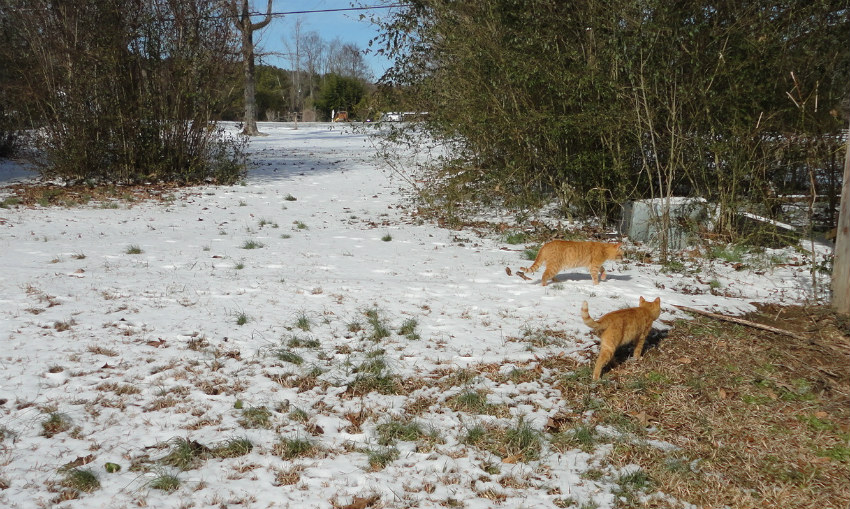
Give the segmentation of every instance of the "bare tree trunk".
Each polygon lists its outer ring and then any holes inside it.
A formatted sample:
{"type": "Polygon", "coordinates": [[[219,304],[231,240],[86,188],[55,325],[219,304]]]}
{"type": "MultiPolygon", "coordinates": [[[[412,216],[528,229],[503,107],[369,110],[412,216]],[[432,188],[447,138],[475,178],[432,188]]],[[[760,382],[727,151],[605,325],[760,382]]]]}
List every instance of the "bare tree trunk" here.
{"type": "Polygon", "coordinates": [[[840,314],[850,315],[850,130],[848,130],[847,150],[845,156],[843,181],[837,225],[832,278],[832,301],[834,309],[840,314]]]}
{"type": "Polygon", "coordinates": [[[260,135],[257,125],[257,110],[255,94],[255,73],[254,54],[253,31],[262,29],[271,22],[272,0],[268,0],[267,12],[264,19],[256,24],[251,22],[249,0],[241,0],[241,11],[237,0],[228,0],[226,5],[234,19],[234,23],[242,36],[241,50],[243,61],[243,69],[245,82],[244,89],[245,116],[242,134],[250,136],[260,135]]]}

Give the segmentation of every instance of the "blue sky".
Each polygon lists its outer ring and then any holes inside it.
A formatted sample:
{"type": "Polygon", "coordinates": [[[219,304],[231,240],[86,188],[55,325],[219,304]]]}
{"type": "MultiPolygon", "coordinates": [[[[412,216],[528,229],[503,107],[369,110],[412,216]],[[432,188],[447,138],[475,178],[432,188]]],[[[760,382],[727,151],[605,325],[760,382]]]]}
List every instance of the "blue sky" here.
{"type": "MultiPolygon", "coordinates": [[[[315,30],[327,43],[338,37],[345,43],[354,43],[362,50],[369,48],[368,41],[377,35],[377,28],[368,21],[369,16],[386,14],[390,9],[376,9],[378,10],[311,13],[276,16],[268,26],[255,36],[255,41],[267,52],[285,53],[287,49],[284,39],[293,47],[293,34],[296,21],[300,19],[302,34],[315,30]],[[360,21],[360,15],[365,15],[367,19],[360,21]]],[[[272,9],[274,13],[336,9],[352,8],[352,2],[348,0],[274,0],[272,9]]],[[[373,53],[365,55],[366,62],[372,70],[375,79],[379,78],[390,64],[386,58],[378,56],[373,53]]],[[[287,68],[291,66],[286,56],[270,54],[262,57],[262,63],[287,68]]],[[[265,0],[251,0],[255,11],[264,11],[267,5],[265,0]]],[[[382,4],[381,0],[363,0],[360,4],[365,6],[382,4]]],[[[258,16],[254,21],[260,21],[258,16]]]]}

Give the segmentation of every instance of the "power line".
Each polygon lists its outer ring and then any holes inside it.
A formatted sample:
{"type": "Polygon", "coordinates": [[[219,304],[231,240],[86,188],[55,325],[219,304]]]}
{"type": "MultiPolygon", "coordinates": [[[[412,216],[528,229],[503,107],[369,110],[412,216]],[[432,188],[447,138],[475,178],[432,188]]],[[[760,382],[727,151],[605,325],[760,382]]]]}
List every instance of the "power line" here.
{"type": "MultiPolygon", "coordinates": [[[[400,3],[395,4],[357,7],[309,10],[278,12],[269,13],[273,17],[280,17],[290,15],[338,12],[372,10],[393,8],[400,7],[407,7],[412,4],[400,3]]],[[[189,16],[190,19],[215,19],[230,18],[235,17],[231,14],[225,14],[223,15],[189,16]]],[[[32,12],[38,10],[34,8],[18,7],[12,7],[7,9],[8,11],[19,12],[32,12]]],[[[254,11],[249,13],[250,16],[267,16],[265,12],[254,11]]],[[[165,20],[173,20],[173,18],[169,18],[165,20]]]]}
{"type": "MultiPolygon", "coordinates": [[[[361,7],[339,8],[331,9],[309,10],[298,11],[278,12],[274,12],[270,14],[273,17],[302,14],[324,13],[348,11],[373,10],[408,6],[411,4],[399,3],[397,4],[361,7]]],[[[257,11],[250,14],[252,16],[265,16],[267,13],[257,11]]]]}

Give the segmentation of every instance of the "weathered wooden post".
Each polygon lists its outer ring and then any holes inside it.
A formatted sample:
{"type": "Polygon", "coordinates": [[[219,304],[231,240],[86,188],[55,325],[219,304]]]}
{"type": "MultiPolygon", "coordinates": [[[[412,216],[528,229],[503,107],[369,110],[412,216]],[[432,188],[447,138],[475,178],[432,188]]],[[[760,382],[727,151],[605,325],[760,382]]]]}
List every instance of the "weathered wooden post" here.
{"type": "Polygon", "coordinates": [[[846,142],[847,147],[845,157],[843,182],[839,210],[838,221],[834,251],[834,255],[832,279],[832,303],[835,310],[840,314],[850,314],[850,131],[849,129],[846,142]]]}

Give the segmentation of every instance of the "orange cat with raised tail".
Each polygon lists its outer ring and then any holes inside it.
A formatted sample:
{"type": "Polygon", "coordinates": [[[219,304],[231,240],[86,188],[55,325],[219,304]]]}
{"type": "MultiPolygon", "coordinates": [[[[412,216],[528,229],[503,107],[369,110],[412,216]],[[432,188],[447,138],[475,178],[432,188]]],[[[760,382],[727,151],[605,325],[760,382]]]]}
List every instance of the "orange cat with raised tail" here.
{"type": "Polygon", "coordinates": [[[601,339],[600,350],[593,373],[593,379],[598,380],[605,365],[610,361],[618,347],[635,341],[634,358],[640,360],[645,340],[651,330],[653,322],[660,316],[660,297],[651,302],[640,297],[639,306],[615,311],[605,314],[598,321],[590,317],[588,310],[588,303],[584,301],[581,308],[582,319],[601,339]]]}
{"type": "Polygon", "coordinates": [[[602,265],[606,260],[622,259],[621,243],[609,243],[588,241],[584,242],[574,241],[554,240],[544,244],[540,249],[533,264],[529,268],[521,267],[522,271],[532,273],[539,269],[541,265],[545,263],[546,267],[541,279],[542,286],[546,286],[547,282],[552,279],[563,269],[579,267],[587,267],[591,275],[594,285],[599,284],[599,280],[605,280],[607,275],[602,265]]]}

